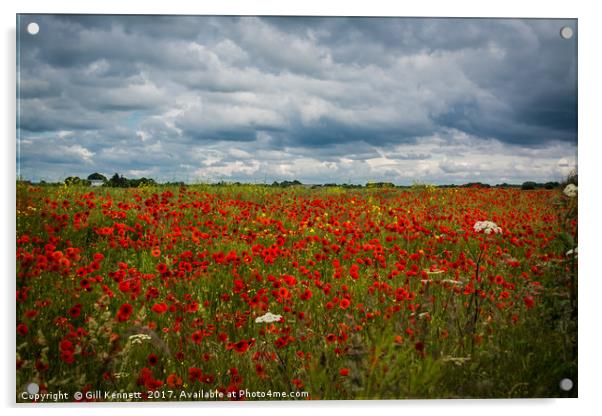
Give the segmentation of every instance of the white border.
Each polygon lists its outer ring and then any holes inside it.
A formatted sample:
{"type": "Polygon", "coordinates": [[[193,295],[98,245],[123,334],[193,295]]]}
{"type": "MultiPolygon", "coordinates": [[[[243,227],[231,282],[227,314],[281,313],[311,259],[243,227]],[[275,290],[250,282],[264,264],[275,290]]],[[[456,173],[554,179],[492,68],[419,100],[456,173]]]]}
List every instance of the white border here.
{"type": "Polygon", "coordinates": [[[506,0],[495,3],[471,0],[403,2],[376,0],[365,1],[349,0],[277,0],[253,1],[249,0],[193,2],[189,0],[99,1],[76,1],[62,0],[46,1],[22,0],[15,4],[5,2],[1,5],[2,35],[0,65],[3,95],[0,101],[3,131],[2,148],[2,199],[0,263],[5,271],[0,277],[4,284],[2,304],[4,342],[0,343],[3,373],[0,384],[3,405],[10,414],[34,409],[14,406],[14,310],[15,150],[15,13],[50,13],[163,14],[330,15],[476,17],[562,17],[579,19],[579,126],[580,224],[580,250],[580,287],[579,400],[515,400],[350,402],[217,404],[205,403],[176,406],[168,404],[136,407],[105,406],[53,406],[40,409],[44,414],[54,415],[89,414],[149,414],[163,415],[173,409],[179,413],[268,414],[288,415],[314,413],[367,413],[374,407],[378,412],[415,414],[434,413],[445,415],[506,415],[510,413],[544,413],[553,415],[591,414],[601,407],[599,390],[602,372],[600,366],[600,318],[601,275],[594,251],[601,246],[600,222],[597,217],[602,189],[602,175],[596,175],[602,137],[600,118],[600,48],[602,17],[590,2],[559,1],[529,2],[522,0],[506,0]]]}

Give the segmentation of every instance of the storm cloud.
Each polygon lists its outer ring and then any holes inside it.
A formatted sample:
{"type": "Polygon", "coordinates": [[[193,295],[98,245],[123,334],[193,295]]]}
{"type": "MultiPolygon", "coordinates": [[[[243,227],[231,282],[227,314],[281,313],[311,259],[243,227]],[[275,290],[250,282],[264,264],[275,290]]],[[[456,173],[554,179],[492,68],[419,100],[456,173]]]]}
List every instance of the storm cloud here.
{"type": "Polygon", "coordinates": [[[96,171],[109,175],[116,171],[129,177],[149,176],[159,180],[267,182],[298,179],[306,183],[388,181],[404,185],[412,182],[455,183],[478,181],[491,183],[559,180],[577,165],[577,38],[561,39],[560,28],[569,25],[577,35],[577,20],[493,19],[167,16],[19,15],[18,34],[18,170],[25,179],[60,180],[69,175],[85,176],[96,171]],[[34,20],[41,28],[37,35],[27,34],[26,25],[34,20]]]}

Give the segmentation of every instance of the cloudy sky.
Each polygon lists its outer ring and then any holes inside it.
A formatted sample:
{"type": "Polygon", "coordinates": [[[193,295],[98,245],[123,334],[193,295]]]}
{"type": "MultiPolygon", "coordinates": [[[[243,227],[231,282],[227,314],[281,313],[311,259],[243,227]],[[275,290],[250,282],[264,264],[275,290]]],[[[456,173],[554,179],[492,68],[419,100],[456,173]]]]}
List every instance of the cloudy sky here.
{"type": "Polygon", "coordinates": [[[426,182],[439,184],[478,181],[490,183],[560,180],[577,162],[577,101],[576,20],[558,20],[250,17],[136,16],[50,16],[21,15],[18,29],[18,173],[27,180],[61,180],[70,175],[85,177],[96,170],[108,176],[118,172],[128,177],[152,177],[159,180],[270,182],[297,179],[305,183],[389,181],[399,184],[426,182]],[[572,26],[576,35],[568,41],[558,35],[562,26],[572,26]],[[40,27],[38,35],[27,34],[26,26],[34,20],[40,27]]]}

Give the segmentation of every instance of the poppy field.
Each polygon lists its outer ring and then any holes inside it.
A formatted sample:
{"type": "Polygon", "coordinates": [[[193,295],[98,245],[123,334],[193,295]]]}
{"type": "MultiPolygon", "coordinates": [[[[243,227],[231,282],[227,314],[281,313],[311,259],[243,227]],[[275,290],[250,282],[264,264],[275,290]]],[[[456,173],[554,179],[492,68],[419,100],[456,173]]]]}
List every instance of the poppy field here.
{"type": "Polygon", "coordinates": [[[416,186],[409,188],[358,189],[221,185],[154,186],[124,189],[77,186],[39,186],[19,182],[17,186],[16,273],[16,401],[32,401],[21,394],[30,382],[39,385],[40,393],[71,392],[66,401],[431,399],[441,398],[577,397],[577,198],[559,189],[524,190],[513,188],[443,188],[416,186]],[[558,383],[567,377],[576,384],[569,392],[561,389],[558,383]]]}

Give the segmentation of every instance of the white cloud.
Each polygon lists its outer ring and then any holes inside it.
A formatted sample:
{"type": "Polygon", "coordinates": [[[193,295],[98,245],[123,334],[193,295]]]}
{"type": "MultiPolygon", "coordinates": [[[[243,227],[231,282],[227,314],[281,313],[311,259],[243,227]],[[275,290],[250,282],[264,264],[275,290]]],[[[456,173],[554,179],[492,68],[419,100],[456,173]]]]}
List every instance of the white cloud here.
{"type": "Polygon", "coordinates": [[[86,163],[92,163],[92,158],[95,154],[95,153],[79,145],[73,145],[69,146],[60,146],[59,151],[64,153],[65,155],[74,157],[86,163]]]}

